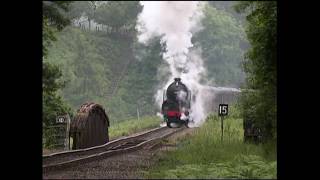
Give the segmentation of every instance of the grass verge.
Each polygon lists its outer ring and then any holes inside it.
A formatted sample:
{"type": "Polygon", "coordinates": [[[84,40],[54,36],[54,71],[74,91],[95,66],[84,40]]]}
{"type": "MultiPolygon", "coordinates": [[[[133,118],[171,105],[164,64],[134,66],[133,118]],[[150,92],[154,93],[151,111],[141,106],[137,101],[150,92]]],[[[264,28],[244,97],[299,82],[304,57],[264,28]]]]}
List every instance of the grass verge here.
{"type": "Polygon", "coordinates": [[[142,117],[138,120],[139,119],[131,119],[115,124],[111,124],[109,130],[109,135],[110,139],[112,139],[123,136],[127,136],[131,134],[139,132],[147,129],[159,127],[159,125],[162,121],[159,117],[155,116],[144,116],[146,117],[142,117]]]}
{"type": "Polygon", "coordinates": [[[270,143],[262,145],[259,145],[243,143],[243,128],[242,119],[233,117],[225,118],[224,123],[224,138],[222,143],[221,140],[221,128],[220,119],[216,116],[209,116],[205,124],[196,130],[193,136],[180,142],[177,150],[168,152],[158,157],[159,163],[147,171],[143,171],[146,178],[158,178],[162,179],[167,178],[171,179],[176,178],[232,178],[277,178],[277,173],[276,148],[275,143],[270,143]]]}

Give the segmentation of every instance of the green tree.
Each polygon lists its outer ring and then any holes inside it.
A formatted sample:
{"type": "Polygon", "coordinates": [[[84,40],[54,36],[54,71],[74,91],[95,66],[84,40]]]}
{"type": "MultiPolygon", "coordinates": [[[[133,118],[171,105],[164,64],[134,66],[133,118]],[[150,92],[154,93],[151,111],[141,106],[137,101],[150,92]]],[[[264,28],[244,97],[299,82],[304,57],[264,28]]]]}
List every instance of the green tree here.
{"type": "Polygon", "coordinates": [[[57,91],[65,86],[65,82],[61,81],[62,73],[58,66],[45,61],[48,54],[48,48],[52,45],[52,41],[56,41],[55,32],[60,30],[71,22],[68,19],[64,17],[63,12],[68,10],[68,6],[71,2],[65,2],[61,1],[57,2],[52,2],[44,1],[43,4],[43,78],[42,86],[43,88],[43,123],[44,133],[43,135],[46,140],[44,145],[48,146],[53,143],[53,140],[48,137],[50,136],[49,132],[45,130],[46,127],[53,124],[57,115],[65,114],[71,111],[71,110],[65,103],[59,95],[57,95],[57,91]]]}
{"type": "Polygon", "coordinates": [[[231,14],[233,17],[242,23],[245,23],[245,16],[243,14],[237,13],[233,7],[237,2],[238,1],[209,1],[209,4],[219,10],[221,10],[231,14]]]}
{"type": "MultiPolygon", "coordinates": [[[[126,26],[135,25],[137,19],[137,15],[141,12],[142,8],[142,7],[138,1],[108,1],[108,2],[101,5],[96,9],[95,18],[94,18],[97,23],[106,25],[111,27],[115,29],[116,33],[121,27],[126,26]]],[[[134,26],[130,27],[134,28],[134,26]]]]}
{"type": "Polygon", "coordinates": [[[204,17],[201,23],[203,28],[200,32],[196,33],[192,40],[197,45],[201,46],[202,52],[202,58],[204,59],[204,63],[207,68],[207,74],[205,78],[210,81],[209,85],[228,86],[234,86],[239,87],[244,81],[244,73],[241,67],[241,61],[243,60],[244,48],[240,45],[247,43],[243,27],[231,14],[223,10],[219,10],[211,5],[207,4],[204,9],[204,17]]]}
{"type": "Polygon", "coordinates": [[[245,118],[251,117],[263,130],[264,136],[267,140],[276,140],[277,104],[276,102],[277,92],[277,44],[277,1],[245,1],[239,3],[234,7],[237,12],[246,14],[246,19],[248,23],[246,29],[246,33],[251,46],[251,47],[246,54],[246,60],[244,63],[244,69],[247,75],[246,81],[248,89],[252,89],[254,91],[245,92],[243,93],[242,102],[243,114],[245,118]]]}
{"type": "Polygon", "coordinates": [[[134,48],[134,53],[137,57],[136,62],[131,64],[129,68],[128,75],[124,80],[122,84],[122,87],[127,90],[125,94],[121,94],[122,97],[127,100],[127,102],[131,104],[130,111],[131,116],[136,115],[136,111],[138,107],[140,115],[154,115],[156,111],[154,96],[157,90],[157,85],[160,83],[156,75],[159,67],[163,62],[161,52],[165,51],[164,50],[160,43],[160,38],[156,38],[151,40],[148,45],[141,44],[135,41],[134,48]]]}
{"type": "Polygon", "coordinates": [[[44,1],[43,4],[43,29],[42,33],[43,41],[43,56],[45,57],[47,54],[47,49],[51,44],[51,42],[56,40],[54,33],[56,30],[60,30],[64,27],[70,23],[70,20],[64,16],[63,12],[68,10],[68,5],[69,7],[70,2],[60,1],[54,1],[56,2],[48,1],[44,1]]]}
{"type": "Polygon", "coordinates": [[[70,5],[70,9],[67,14],[67,18],[68,17],[73,20],[82,17],[87,18],[89,25],[89,29],[91,29],[91,23],[94,18],[96,10],[99,4],[99,2],[97,1],[76,1],[70,5]]]}

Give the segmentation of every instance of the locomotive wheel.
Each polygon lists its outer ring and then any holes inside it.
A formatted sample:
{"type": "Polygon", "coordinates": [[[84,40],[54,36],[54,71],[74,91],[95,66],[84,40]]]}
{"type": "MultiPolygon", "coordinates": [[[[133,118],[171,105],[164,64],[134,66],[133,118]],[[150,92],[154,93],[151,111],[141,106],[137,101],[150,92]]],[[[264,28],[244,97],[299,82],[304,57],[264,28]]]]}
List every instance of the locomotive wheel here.
{"type": "Polygon", "coordinates": [[[170,124],[172,123],[168,122],[167,123],[167,127],[172,128],[170,124]]]}

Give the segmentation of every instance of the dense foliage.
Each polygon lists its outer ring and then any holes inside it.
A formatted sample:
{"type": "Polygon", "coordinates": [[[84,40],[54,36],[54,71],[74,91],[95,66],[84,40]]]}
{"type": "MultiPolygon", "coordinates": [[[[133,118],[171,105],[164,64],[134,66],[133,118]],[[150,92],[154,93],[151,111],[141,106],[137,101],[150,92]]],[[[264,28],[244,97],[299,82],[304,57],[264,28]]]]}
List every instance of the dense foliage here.
{"type": "Polygon", "coordinates": [[[104,4],[103,4],[97,8],[94,19],[97,23],[107,25],[109,26],[117,29],[123,26],[128,26],[133,24],[134,25],[136,21],[138,14],[141,12],[142,8],[138,1],[110,1],[104,4]]]}
{"type": "Polygon", "coordinates": [[[43,134],[44,140],[43,145],[47,147],[50,145],[55,144],[56,139],[50,135],[57,133],[47,129],[47,127],[54,124],[57,116],[60,115],[64,115],[68,113],[71,115],[71,109],[57,93],[58,90],[64,87],[65,83],[61,78],[62,77],[62,73],[58,66],[52,63],[49,63],[46,59],[48,55],[48,50],[52,44],[52,41],[56,40],[55,32],[60,30],[67,25],[68,25],[69,21],[61,12],[63,10],[67,10],[70,2],[44,2],[43,5],[43,72],[42,80],[43,96],[43,100],[42,104],[43,112],[43,134]]]}
{"type": "Polygon", "coordinates": [[[242,105],[244,118],[253,120],[256,125],[262,127],[265,139],[267,140],[276,139],[277,105],[276,101],[277,89],[277,5],[276,1],[269,1],[255,2],[250,1],[246,2],[241,2],[234,7],[239,12],[246,14],[246,19],[248,23],[246,31],[251,47],[246,54],[246,60],[244,63],[244,69],[247,75],[246,82],[246,88],[251,90],[242,93],[242,105]]]}
{"type": "MultiPolygon", "coordinates": [[[[160,45],[160,37],[152,39],[147,46],[137,42],[135,28],[137,16],[142,8],[138,2],[108,2],[104,3],[92,2],[76,2],[71,3],[67,16],[74,20],[82,16],[82,22],[90,22],[90,27],[98,23],[113,29],[127,28],[133,33],[118,33],[118,31],[97,31],[93,28],[85,29],[74,24],[57,33],[57,40],[49,50],[48,61],[60,66],[63,75],[62,79],[67,82],[65,88],[59,92],[75,110],[86,101],[93,101],[104,106],[112,122],[120,121],[137,116],[137,110],[140,116],[147,115],[153,115],[157,112],[157,108],[154,104],[154,98],[159,82],[163,81],[166,75],[159,76],[158,69],[166,65],[161,55],[165,48],[160,45]],[[119,21],[117,16],[122,16],[119,21]]],[[[208,75],[204,78],[212,85],[224,86],[228,85],[239,86],[244,79],[244,74],[241,70],[240,64],[244,50],[240,43],[246,43],[241,25],[230,13],[226,13],[211,6],[207,5],[203,22],[203,29],[194,36],[192,41],[203,49],[203,57],[208,68],[208,75]]]]}
{"type": "Polygon", "coordinates": [[[202,52],[202,57],[205,61],[205,65],[207,68],[207,75],[205,79],[208,80],[210,85],[227,86],[239,87],[244,81],[244,73],[241,68],[241,62],[243,58],[243,54],[247,47],[246,44],[248,43],[245,36],[244,31],[239,21],[236,20],[232,14],[222,10],[217,10],[215,7],[207,5],[204,10],[205,17],[203,18],[202,23],[203,28],[200,32],[196,34],[193,40],[196,44],[201,46],[202,52]]]}

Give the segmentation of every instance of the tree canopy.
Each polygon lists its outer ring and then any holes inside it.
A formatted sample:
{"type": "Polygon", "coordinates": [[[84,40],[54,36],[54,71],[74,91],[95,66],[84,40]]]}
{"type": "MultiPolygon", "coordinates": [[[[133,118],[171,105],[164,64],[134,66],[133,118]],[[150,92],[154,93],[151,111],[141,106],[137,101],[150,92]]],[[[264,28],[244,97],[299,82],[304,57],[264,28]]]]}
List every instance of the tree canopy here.
{"type": "Polygon", "coordinates": [[[239,87],[244,81],[245,75],[241,68],[241,63],[243,60],[243,56],[244,52],[247,48],[247,46],[243,46],[243,44],[248,44],[243,28],[239,21],[235,19],[233,15],[223,10],[219,10],[213,6],[207,5],[204,10],[205,17],[203,18],[202,23],[203,28],[200,32],[196,34],[193,40],[196,44],[201,46],[202,52],[202,58],[204,59],[207,70],[207,76],[205,79],[212,82],[211,85],[222,86],[228,86],[239,87]]]}
{"type": "Polygon", "coordinates": [[[118,29],[119,27],[135,24],[137,19],[138,14],[142,11],[142,7],[138,1],[110,1],[108,2],[103,4],[98,7],[95,14],[94,18],[97,23],[107,25],[118,29]]]}
{"type": "Polygon", "coordinates": [[[46,127],[54,124],[57,115],[62,115],[68,113],[71,115],[71,109],[64,101],[62,97],[57,94],[57,91],[64,87],[65,83],[61,78],[62,76],[62,71],[57,65],[53,63],[49,63],[46,59],[48,56],[48,49],[50,49],[52,45],[52,42],[57,40],[55,35],[56,31],[60,31],[71,22],[64,16],[64,12],[68,10],[69,2],[65,2],[61,1],[57,2],[49,2],[45,1],[43,4],[43,72],[42,78],[43,98],[42,104],[43,110],[43,119],[44,137],[46,140],[44,143],[45,146],[49,146],[51,144],[56,140],[50,138],[50,132],[46,131],[46,127]]]}
{"type": "Polygon", "coordinates": [[[277,1],[265,1],[259,2],[245,1],[237,4],[235,8],[238,12],[246,14],[246,19],[248,22],[246,29],[246,33],[251,46],[246,55],[246,60],[244,63],[244,69],[247,75],[246,82],[247,89],[253,90],[243,94],[242,101],[243,113],[245,118],[253,119],[257,124],[263,128],[264,134],[267,140],[274,139],[276,138],[277,106],[276,100],[277,94],[277,1]]]}

